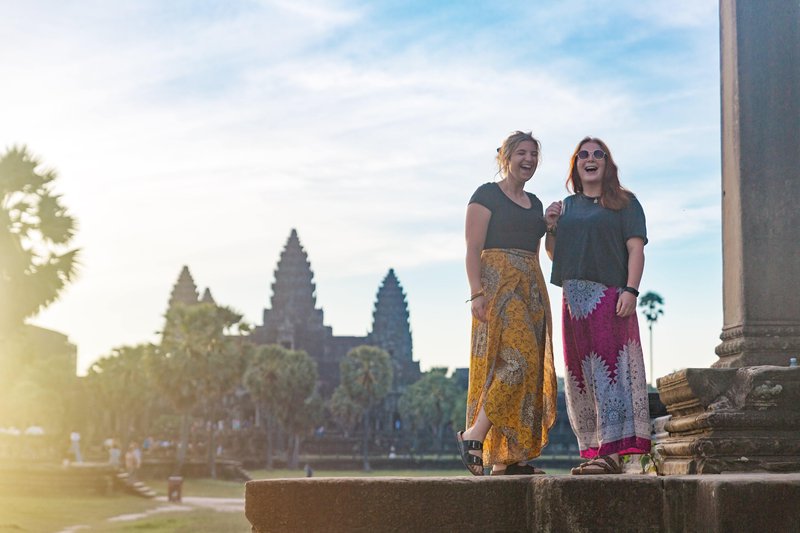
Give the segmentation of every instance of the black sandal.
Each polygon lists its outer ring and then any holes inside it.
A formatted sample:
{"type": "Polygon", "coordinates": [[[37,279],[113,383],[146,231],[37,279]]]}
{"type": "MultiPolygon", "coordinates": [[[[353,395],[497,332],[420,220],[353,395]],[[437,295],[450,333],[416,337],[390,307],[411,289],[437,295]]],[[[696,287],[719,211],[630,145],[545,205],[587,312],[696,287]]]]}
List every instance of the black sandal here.
{"type": "Polygon", "coordinates": [[[463,431],[456,433],[457,445],[462,462],[467,469],[475,476],[484,476],[482,457],[470,453],[471,450],[480,451],[482,452],[483,444],[481,441],[473,440],[463,440],[463,431]],[[479,470],[472,469],[479,466],[479,470]]]}
{"type": "Polygon", "coordinates": [[[545,474],[546,472],[533,466],[529,464],[520,465],[515,463],[507,466],[505,470],[505,475],[534,475],[545,474]]]}

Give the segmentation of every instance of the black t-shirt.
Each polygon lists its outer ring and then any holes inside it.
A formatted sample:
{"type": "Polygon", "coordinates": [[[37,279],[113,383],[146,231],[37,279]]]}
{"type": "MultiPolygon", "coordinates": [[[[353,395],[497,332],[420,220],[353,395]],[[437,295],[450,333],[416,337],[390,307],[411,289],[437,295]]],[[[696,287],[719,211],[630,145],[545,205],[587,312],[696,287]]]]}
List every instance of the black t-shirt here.
{"type": "Polygon", "coordinates": [[[628,255],[626,241],[633,237],[640,237],[647,243],[645,214],[639,201],[633,196],[625,208],[618,211],[608,209],[582,195],[577,194],[565,198],[563,212],[558,221],[557,232],[551,275],[551,283],[561,286],[564,280],[575,279],[593,281],[609,286],[624,287],[627,283],[627,275],[628,255]]]}
{"type": "Polygon", "coordinates": [[[478,203],[491,211],[491,216],[488,227],[484,249],[521,249],[531,251],[536,251],[539,241],[546,231],[546,225],[543,218],[543,206],[541,202],[534,194],[526,192],[531,202],[531,207],[526,209],[507,197],[496,182],[490,182],[480,186],[470,198],[469,203],[478,203]]]}

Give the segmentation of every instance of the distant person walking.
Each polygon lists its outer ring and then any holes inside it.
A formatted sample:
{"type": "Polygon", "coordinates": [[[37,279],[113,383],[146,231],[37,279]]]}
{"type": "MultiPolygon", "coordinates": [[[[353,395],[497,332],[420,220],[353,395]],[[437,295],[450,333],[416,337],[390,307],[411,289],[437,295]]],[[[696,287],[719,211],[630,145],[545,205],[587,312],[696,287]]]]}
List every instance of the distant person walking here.
{"type": "Polygon", "coordinates": [[[456,435],[462,461],[473,475],[484,475],[484,464],[492,466],[492,475],[503,475],[543,473],[526,463],[539,456],[548,439],[548,432],[554,423],[556,414],[556,379],[553,364],[550,306],[538,257],[540,241],[546,230],[542,203],[535,195],[523,189],[538,167],[540,144],[530,133],[517,131],[504,140],[496,155],[501,181],[482,184],[470,198],[466,218],[466,270],[471,293],[472,333],[466,429],[456,435]]]}
{"type": "Polygon", "coordinates": [[[545,210],[548,229],[545,246],[553,262],[550,282],[563,288],[562,320],[565,364],[567,373],[565,384],[569,419],[578,441],[581,458],[590,459],[572,470],[574,475],[621,474],[620,455],[650,453],[650,423],[645,371],[636,313],[636,302],[644,265],[644,246],[647,242],[645,214],[637,198],[620,185],[617,166],[606,144],[598,138],[586,137],[577,146],[571,158],[567,186],[574,193],[562,202],[554,202],[545,210]]]}
{"type": "Polygon", "coordinates": [[[113,467],[117,469],[121,468],[121,452],[117,439],[113,438],[108,440],[108,446],[109,464],[113,467]]]}
{"type": "Polygon", "coordinates": [[[82,456],[80,446],[80,442],[81,438],[80,433],[76,431],[72,431],[70,435],[70,452],[73,454],[75,463],[82,463],[82,456]]]}
{"type": "Polygon", "coordinates": [[[135,480],[139,469],[141,465],[141,454],[138,446],[135,442],[131,442],[125,455],[125,467],[130,479],[135,480]]]}

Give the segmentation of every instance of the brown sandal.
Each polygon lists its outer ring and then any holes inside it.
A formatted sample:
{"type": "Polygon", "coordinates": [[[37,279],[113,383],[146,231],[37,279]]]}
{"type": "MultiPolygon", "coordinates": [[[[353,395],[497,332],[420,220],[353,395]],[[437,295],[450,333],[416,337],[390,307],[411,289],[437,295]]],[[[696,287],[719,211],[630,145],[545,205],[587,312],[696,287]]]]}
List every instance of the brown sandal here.
{"type": "Polygon", "coordinates": [[[622,473],[621,464],[609,456],[601,456],[583,463],[577,467],[571,469],[571,475],[595,475],[618,474],[622,473]]]}

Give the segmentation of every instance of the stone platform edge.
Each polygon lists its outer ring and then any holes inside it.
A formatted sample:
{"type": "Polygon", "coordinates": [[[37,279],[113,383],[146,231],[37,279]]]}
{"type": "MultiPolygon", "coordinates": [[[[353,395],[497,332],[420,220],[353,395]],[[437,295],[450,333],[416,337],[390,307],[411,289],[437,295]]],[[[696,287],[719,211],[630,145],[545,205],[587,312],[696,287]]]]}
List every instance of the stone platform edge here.
{"type": "Polygon", "coordinates": [[[364,478],[317,478],[254,480],[246,484],[245,514],[255,532],[460,532],[519,532],[622,531],[655,532],[800,531],[800,474],[747,473],[698,476],[678,476],[662,477],[639,475],[567,476],[451,477],[421,478],[384,477],[364,478]]]}

